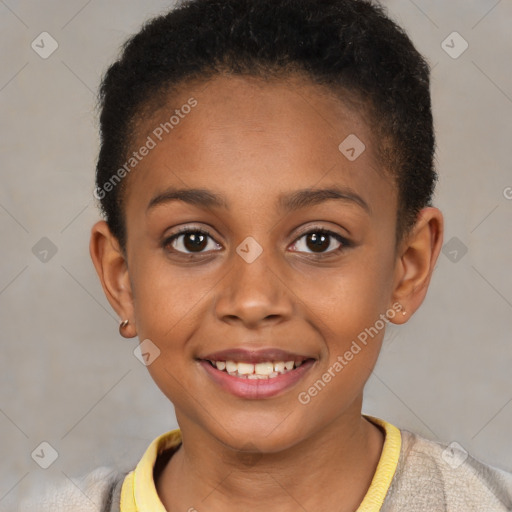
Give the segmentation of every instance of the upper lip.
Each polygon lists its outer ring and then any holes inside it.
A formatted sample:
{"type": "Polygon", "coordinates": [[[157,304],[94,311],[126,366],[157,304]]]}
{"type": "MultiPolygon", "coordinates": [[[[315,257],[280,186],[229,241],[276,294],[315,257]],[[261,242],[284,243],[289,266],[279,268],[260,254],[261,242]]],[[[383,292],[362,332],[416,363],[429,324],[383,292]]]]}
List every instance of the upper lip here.
{"type": "Polygon", "coordinates": [[[294,353],[275,348],[262,349],[256,350],[251,350],[239,348],[232,348],[219,351],[200,357],[200,359],[212,361],[228,361],[253,363],[253,364],[272,361],[304,361],[313,357],[294,353]]]}

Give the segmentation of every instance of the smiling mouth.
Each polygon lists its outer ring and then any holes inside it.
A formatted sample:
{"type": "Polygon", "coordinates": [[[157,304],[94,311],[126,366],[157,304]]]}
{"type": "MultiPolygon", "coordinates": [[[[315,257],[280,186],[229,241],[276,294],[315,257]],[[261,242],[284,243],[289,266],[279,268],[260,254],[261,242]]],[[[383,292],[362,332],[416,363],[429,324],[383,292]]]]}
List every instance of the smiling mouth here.
{"type": "Polygon", "coordinates": [[[271,379],[292,371],[301,366],[304,362],[314,360],[311,358],[285,361],[266,361],[258,363],[238,362],[231,360],[214,360],[206,360],[210,365],[220,371],[228,374],[228,375],[242,379],[257,379],[266,380],[271,379]]]}

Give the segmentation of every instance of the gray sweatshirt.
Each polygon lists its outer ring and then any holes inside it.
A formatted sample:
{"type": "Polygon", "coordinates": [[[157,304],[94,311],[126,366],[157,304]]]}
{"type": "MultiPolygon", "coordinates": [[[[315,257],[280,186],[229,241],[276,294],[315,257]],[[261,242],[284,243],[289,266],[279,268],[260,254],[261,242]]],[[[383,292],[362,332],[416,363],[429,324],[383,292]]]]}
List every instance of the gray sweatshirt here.
{"type": "MultiPolygon", "coordinates": [[[[512,474],[485,464],[472,457],[455,445],[449,445],[429,440],[405,430],[400,430],[402,440],[398,462],[383,504],[367,509],[363,512],[512,512],[512,474]]],[[[120,512],[120,498],[121,488],[126,474],[106,467],[99,467],[79,480],[76,486],[68,481],[47,491],[44,497],[26,498],[20,506],[19,512],[120,512]]],[[[137,512],[153,512],[148,510],[141,510],[137,512]]]]}

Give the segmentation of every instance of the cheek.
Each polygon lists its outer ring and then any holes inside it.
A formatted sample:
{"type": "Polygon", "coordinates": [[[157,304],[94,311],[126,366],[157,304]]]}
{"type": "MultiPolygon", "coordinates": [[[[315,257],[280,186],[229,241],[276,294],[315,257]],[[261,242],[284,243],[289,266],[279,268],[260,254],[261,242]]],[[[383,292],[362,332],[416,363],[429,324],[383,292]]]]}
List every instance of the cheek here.
{"type": "Polygon", "coordinates": [[[208,299],[207,295],[211,287],[207,285],[206,280],[191,276],[190,271],[171,265],[163,258],[148,253],[140,258],[144,263],[132,265],[138,270],[134,274],[133,284],[134,288],[134,305],[138,339],[142,341],[148,339],[157,347],[158,356],[146,367],[152,378],[163,394],[169,398],[177,408],[189,408],[191,399],[187,390],[191,388],[188,378],[193,361],[191,360],[192,354],[188,352],[188,341],[193,335],[205,315],[202,308],[208,299]]]}
{"type": "Polygon", "coordinates": [[[135,260],[133,275],[134,304],[137,328],[139,337],[154,339],[162,343],[166,343],[171,340],[178,341],[183,337],[179,333],[185,333],[190,325],[198,321],[198,313],[201,309],[204,302],[208,300],[208,294],[213,288],[205,274],[201,275],[199,267],[192,269],[171,265],[165,258],[155,253],[148,253],[135,260]]]}
{"type": "Polygon", "coordinates": [[[327,331],[331,330],[334,336],[342,333],[346,335],[356,335],[363,329],[373,324],[380,314],[385,312],[389,306],[392,279],[389,263],[362,255],[354,259],[348,264],[327,272],[318,273],[310,279],[297,281],[295,289],[297,295],[305,304],[321,321],[319,325],[324,326],[327,331]]]}
{"type": "Polygon", "coordinates": [[[360,396],[378,358],[387,324],[380,316],[386,314],[390,306],[387,300],[388,296],[380,291],[387,286],[388,276],[384,280],[380,265],[371,266],[362,262],[361,265],[354,265],[347,274],[339,273],[325,280],[322,287],[309,294],[306,304],[307,308],[324,341],[324,357],[320,359],[317,371],[304,384],[298,392],[298,401],[315,417],[327,421],[344,410],[360,396]]]}
{"type": "MultiPolygon", "coordinates": [[[[324,398],[341,402],[354,399],[363,388],[377,361],[385,331],[388,324],[383,318],[391,309],[392,273],[393,263],[392,252],[372,251],[362,251],[344,267],[340,267],[305,287],[297,295],[304,297],[305,308],[310,311],[312,320],[319,330],[325,344],[324,358],[320,365],[321,381],[317,387],[321,387],[327,382],[331,392],[322,393],[324,398]]],[[[323,402],[322,398],[314,399],[318,402],[323,402]]]]}

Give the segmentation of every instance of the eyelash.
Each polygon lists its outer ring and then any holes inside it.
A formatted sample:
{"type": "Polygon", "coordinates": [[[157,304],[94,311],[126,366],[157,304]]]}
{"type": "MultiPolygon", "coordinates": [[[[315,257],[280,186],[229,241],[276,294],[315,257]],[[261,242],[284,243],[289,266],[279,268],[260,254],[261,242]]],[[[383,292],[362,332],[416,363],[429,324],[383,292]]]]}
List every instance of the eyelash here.
{"type": "MultiPolygon", "coordinates": [[[[351,242],[337,233],[321,227],[314,227],[299,235],[291,245],[295,245],[299,240],[308,235],[314,233],[316,234],[327,235],[337,240],[341,244],[339,248],[322,253],[305,253],[310,256],[320,258],[329,256],[336,253],[339,253],[352,246],[351,242]]],[[[175,233],[165,239],[162,245],[165,250],[174,240],[178,239],[181,235],[189,233],[195,233],[204,235],[209,237],[215,241],[215,240],[207,230],[199,228],[184,227],[180,229],[175,233]]],[[[197,255],[206,254],[208,252],[187,252],[177,251],[173,249],[173,252],[182,255],[197,255]]]]}

